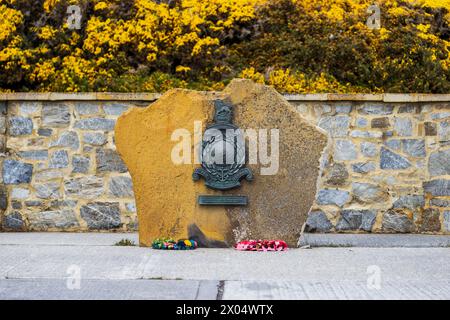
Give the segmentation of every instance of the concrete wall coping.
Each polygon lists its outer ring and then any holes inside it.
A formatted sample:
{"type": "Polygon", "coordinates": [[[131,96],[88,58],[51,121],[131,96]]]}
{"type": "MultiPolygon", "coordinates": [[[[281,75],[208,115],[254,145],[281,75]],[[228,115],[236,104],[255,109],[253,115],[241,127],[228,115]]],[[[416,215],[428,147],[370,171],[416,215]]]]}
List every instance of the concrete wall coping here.
{"type": "MultiPolygon", "coordinates": [[[[0,101],[153,101],[162,96],[158,93],[109,93],[105,92],[81,93],[62,93],[53,92],[49,93],[0,93],[0,101]]],[[[368,101],[394,103],[433,102],[450,102],[450,94],[394,94],[390,93],[382,94],[344,94],[322,93],[320,94],[284,94],[285,98],[290,101],[368,101]]]]}

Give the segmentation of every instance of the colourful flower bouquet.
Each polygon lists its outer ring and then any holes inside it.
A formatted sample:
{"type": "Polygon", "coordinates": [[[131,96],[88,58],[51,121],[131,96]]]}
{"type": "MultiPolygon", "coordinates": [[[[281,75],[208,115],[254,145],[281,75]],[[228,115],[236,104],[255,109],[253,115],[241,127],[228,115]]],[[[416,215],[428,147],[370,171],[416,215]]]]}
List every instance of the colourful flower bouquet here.
{"type": "Polygon", "coordinates": [[[288,248],[287,243],[281,240],[248,240],[246,241],[241,241],[235,244],[234,247],[236,250],[245,251],[286,251],[288,248]]]}
{"type": "Polygon", "coordinates": [[[198,246],[197,242],[193,240],[182,239],[177,241],[171,238],[158,238],[153,241],[152,246],[153,249],[168,250],[192,250],[197,248],[198,246]]]}

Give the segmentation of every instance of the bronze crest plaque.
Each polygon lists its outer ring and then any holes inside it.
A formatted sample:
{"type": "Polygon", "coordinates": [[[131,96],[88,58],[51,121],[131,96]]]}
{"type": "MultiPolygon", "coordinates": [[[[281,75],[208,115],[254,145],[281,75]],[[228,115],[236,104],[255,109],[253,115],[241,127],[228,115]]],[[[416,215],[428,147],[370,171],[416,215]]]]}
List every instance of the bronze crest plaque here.
{"type": "MultiPolygon", "coordinates": [[[[221,100],[214,100],[215,111],[214,116],[214,123],[206,128],[204,133],[200,151],[201,161],[201,167],[194,170],[193,177],[193,181],[198,181],[203,176],[206,186],[212,189],[219,190],[228,190],[239,187],[243,178],[249,181],[253,181],[253,175],[250,169],[245,167],[246,156],[244,135],[241,130],[232,123],[233,113],[233,106],[221,100]]],[[[199,203],[203,205],[246,205],[248,201],[241,196],[233,200],[231,195],[221,200],[219,195],[214,199],[208,196],[206,201],[204,196],[200,196],[199,203]]]]}

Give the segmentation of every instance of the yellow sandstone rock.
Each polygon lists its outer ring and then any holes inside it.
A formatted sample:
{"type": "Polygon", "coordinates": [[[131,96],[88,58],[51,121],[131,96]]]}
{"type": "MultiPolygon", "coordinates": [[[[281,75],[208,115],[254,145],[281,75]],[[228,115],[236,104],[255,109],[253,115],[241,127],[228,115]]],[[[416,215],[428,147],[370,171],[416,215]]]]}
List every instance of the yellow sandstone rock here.
{"type": "Polygon", "coordinates": [[[116,127],[116,146],[132,176],[138,212],[140,244],[149,247],[154,239],[160,237],[186,238],[193,237],[203,246],[216,247],[232,246],[236,241],[247,239],[283,239],[290,245],[296,245],[303,224],[315,197],[320,157],[327,143],[327,137],[325,133],[302,118],[286,100],[272,88],[254,83],[249,80],[234,80],[222,93],[199,92],[177,89],[168,92],[147,108],[133,108],[119,118],[116,127]],[[259,163],[246,165],[254,172],[254,182],[243,181],[241,188],[228,191],[217,191],[206,188],[203,181],[193,181],[192,174],[199,164],[194,163],[194,149],[200,147],[194,144],[194,122],[202,121],[201,133],[213,121],[215,99],[227,99],[233,104],[234,124],[243,129],[267,129],[270,155],[271,149],[270,129],[279,129],[279,168],[274,175],[261,175],[262,169],[270,165],[259,163]],[[247,207],[224,207],[198,206],[197,196],[208,194],[246,195],[250,199],[247,207]],[[191,156],[188,164],[174,164],[172,156],[175,147],[180,145],[180,140],[172,141],[172,134],[178,129],[185,129],[186,137],[193,136],[189,141],[191,156]]]}

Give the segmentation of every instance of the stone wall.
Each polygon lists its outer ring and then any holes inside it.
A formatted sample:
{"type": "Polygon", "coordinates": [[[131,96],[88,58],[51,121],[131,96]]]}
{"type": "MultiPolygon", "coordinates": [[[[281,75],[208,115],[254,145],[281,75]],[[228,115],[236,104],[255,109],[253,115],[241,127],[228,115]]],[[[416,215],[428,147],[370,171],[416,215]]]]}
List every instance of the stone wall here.
{"type": "MultiPolygon", "coordinates": [[[[322,173],[318,183],[318,195],[305,230],[312,232],[396,232],[450,233],[450,95],[331,95],[321,94],[286,96],[304,117],[326,130],[330,136],[330,147],[322,162],[322,173]]],[[[132,106],[147,106],[159,96],[151,94],[53,94],[0,94],[0,163],[2,170],[0,189],[0,207],[1,227],[3,231],[78,231],[101,230],[134,231],[138,226],[131,180],[126,168],[115,150],[113,129],[118,116],[132,106]]]]}
{"type": "MultiPolygon", "coordinates": [[[[366,102],[356,101],[293,102],[302,115],[328,132],[331,140],[331,147],[322,160],[322,173],[318,183],[318,193],[315,204],[308,218],[306,232],[343,232],[450,233],[450,102],[366,102]]],[[[401,99],[413,100],[414,96],[406,96],[401,99]]]]}
{"type": "MultiPolygon", "coordinates": [[[[114,141],[114,131],[115,123],[120,114],[133,106],[147,106],[149,101],[102,101],[98,99],[85,100],[86,95],[62,95],[63,99],[52,101],[41,95],[35,101],[31,95],[18,95],[28,97],[30,101],[10,100],[3,103],[7,110],[7,118],[1,126],[2,132],[6,132],[6,156],[2,164],[2,179],[7,199],[1,221],[3,231],[75,231],[104,230],[132,231],[137,229],[137,218],[131,179],[124,164],[116,152],[114,141]]],[[[150,101],[154,95],[143,95],[150,101]]],[[[125,99],[130,95],[120,96],[125,99]]]]}

